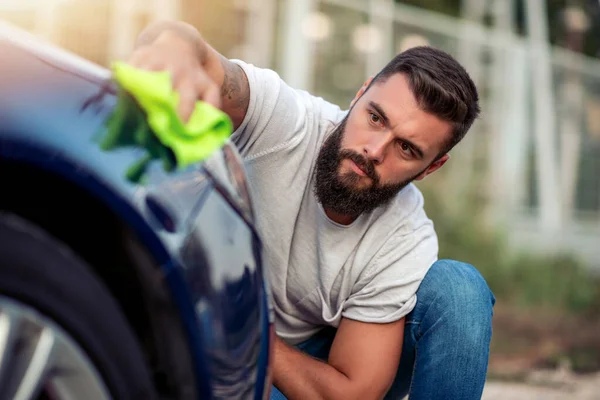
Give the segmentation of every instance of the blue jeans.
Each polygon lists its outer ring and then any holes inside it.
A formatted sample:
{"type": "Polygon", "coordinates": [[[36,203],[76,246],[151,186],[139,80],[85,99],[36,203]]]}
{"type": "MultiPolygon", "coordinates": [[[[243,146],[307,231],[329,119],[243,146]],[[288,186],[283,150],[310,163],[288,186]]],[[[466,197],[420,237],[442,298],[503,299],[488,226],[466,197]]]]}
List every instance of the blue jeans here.
{"type": "MultiPolygon", "coordinates": [[[[408,394],[411,400],[431,399],[436,400],[469,400],[481,398],[486,377],[489,355],[489,348],[492,335],[492,317],[495,298],[481,274],[472,265],[450,260],[440,260],[433,265],[422,282],[417,292],[417,303],[412,312],[407,315],[405,329],[402,355],[396,378],[385,399],[401,399],[408,394]]],[[[297,346],[298,349],[326,362],[335,333],[335,328],[327,328],[297,346]]],[[[286,397],[273,386],[270,400],[282,400],[286,397]]]]}

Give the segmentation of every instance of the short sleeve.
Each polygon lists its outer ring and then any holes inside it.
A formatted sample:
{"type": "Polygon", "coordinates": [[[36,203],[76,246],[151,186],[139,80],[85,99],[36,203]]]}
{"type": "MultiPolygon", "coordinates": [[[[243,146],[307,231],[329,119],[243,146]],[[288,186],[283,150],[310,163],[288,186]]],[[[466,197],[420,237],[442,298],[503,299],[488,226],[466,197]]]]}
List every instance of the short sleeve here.
{"type": "Polygon", "coordinates": [[[259,68],[239,60],[231,60],[243,69],[247,77],[250,89],[250,96],[248,109],[244,120],[232,136],[232,140],[236,145],[244,158],[255,158],[284,147],[292,141],[301,140],[306,131],[305,127],[307,115],[307,95],[288,86],[275,71],[259,68]]]}
{"type": "Polygon", "coordinates": [[[420,284],[429,269],[438,258],[438,241],[431,221],[427,220],[416,229],[407,234],[390,238],[378,253],[373,262],[355,285],[353,292],[344,304],[343,317],[364,322],[379,323],[387,323],[399,320],[412,311],[416,304],[417,299],[416,294],[420,284]]]}

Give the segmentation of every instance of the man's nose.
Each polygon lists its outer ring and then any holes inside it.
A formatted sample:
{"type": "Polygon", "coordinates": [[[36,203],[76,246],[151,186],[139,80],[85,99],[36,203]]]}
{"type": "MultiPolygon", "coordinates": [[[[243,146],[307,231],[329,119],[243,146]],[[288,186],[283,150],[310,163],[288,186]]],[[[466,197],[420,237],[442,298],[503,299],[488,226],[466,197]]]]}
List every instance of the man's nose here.
{"type": "Polygon", "coordinates": [[[369,140],[365,145],[363,150],[366,156],[374,162],[378,164],[382,163],[385,157],[389,145],[393,139],[391,134],[387,133],[377,133],[372,135],[369,140]]]}

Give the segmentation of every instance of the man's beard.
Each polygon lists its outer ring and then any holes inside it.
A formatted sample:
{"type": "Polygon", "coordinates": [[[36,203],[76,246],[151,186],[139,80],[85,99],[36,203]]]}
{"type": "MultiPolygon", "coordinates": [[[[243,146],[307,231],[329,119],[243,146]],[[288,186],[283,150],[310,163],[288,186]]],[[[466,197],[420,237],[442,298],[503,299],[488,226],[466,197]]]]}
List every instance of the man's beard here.
{"type": "Polygon", "coordinates": [[[325,141],[318,155],[315,170],[315,193],[319,201],[325,209],[329,209],[337,213],[355,217],[363,213],[369,212],[382,205],[389,203],[397,194],[401,190],[416,178],[416,176],[396,184],[380,185],[380,178],[375,169],[374,162],[363,155],[347,149],[340,149],[348,116],[346,116],[325,141]],[[364,188],[355,187],[363,178],[354,172],[347,172],[340,176],[340,167],[343,159],[349,159],[362,169],[371,180],[371,186],[364,188]]]}

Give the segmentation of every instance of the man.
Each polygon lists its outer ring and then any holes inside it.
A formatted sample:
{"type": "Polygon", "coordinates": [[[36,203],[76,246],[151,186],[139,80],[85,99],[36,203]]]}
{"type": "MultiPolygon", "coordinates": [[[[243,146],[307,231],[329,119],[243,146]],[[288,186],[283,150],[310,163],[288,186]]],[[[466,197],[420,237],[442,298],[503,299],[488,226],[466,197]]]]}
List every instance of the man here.
{"type": "Polygon", "coordinates": [[[175,88],[181,96],[179,111],[185,121],[198,98],[223,109],[232,118],[236,130],[232,136],[245,160],[257,216],[257,225],[265,246],[264,258],[270,279],[276,316],[277,337],[273,362],[273,399],[364,399],[399,398],[409,393],[412,399],[480,399],[487,370],[494,298],[482,277],[472,266],[453,261],[437,261],[438,245],[433,225],[423,211],[423,197],[412,183],[439,169],[449,159],[448,151],[461,140],[479,113],[477,90],[463,68],[450,56],[433,48],[419,47],[400,54],[359,90],[348,112],[306,92],[290,88],[272,71],[226,59],[209,46],[193,27],[179,22],[158,22],[144,29],[129,62],[140,68],[171,71],[175,88]]]}

